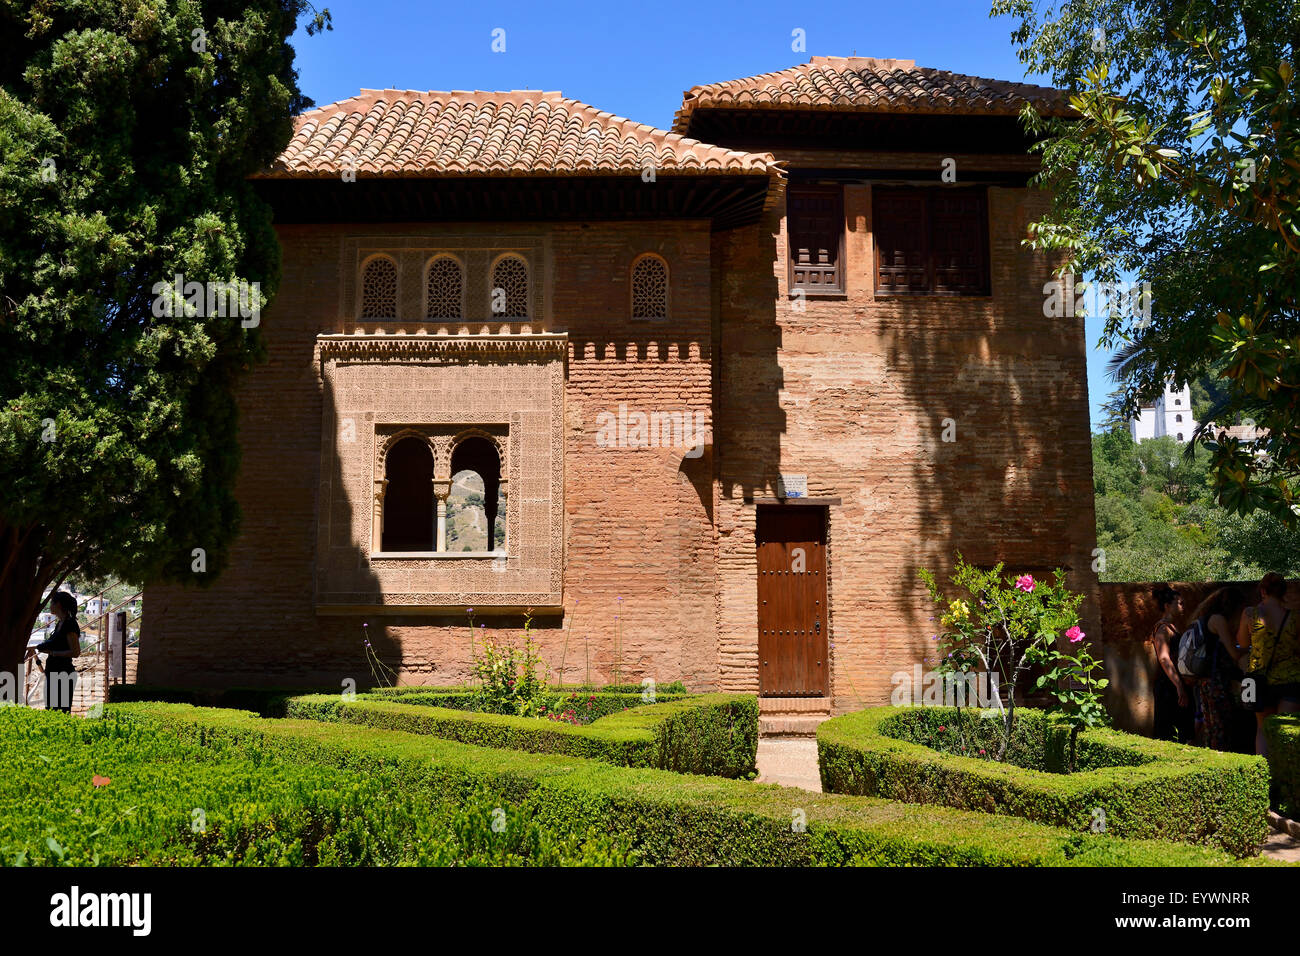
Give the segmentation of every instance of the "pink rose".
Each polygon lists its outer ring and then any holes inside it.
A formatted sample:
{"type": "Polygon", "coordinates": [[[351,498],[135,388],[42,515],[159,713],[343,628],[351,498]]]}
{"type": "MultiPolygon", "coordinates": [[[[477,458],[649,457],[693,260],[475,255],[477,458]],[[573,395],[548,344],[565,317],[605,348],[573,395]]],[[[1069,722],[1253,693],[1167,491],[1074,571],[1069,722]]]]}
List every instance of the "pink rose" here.
{"type": "Polygon", "coordinates": [[[1024,592],[1029,593],[1034,590],[1036,583],[1031,575],[1026,574],[1019,577],[1016,582],[1015,587],[1024,592]]]}
{"type": "Polygon", "coordinates": [[[1083,640],[1086,636],[1079,626],[1075,625],[1070,628],[1066,631],[1066,636],[1071,643],[1077,643],[1083,640]]]}

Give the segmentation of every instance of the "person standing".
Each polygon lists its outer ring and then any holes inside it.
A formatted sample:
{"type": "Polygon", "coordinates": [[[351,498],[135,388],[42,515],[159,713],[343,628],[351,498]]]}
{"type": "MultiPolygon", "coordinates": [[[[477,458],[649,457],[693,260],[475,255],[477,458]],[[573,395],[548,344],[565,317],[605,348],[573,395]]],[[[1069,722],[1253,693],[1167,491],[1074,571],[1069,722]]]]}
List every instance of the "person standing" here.
{"type": "Polygon", "coordinates": [[[1246,600],[1236,587],[1222,587],[1211,593],[1196,610],[1193,619],[1199,621],[1213,644],[1211,656],[1212,666],[1210,675],[1196,681],[1198,742],[1201,746],[1224,751],[1232,750],[1233,681],[1241,677],[1240,663],[1246,659],[1236,641],[1237,627],[1246,600]]]}
{"type": "Polygon", "coordinates": [[[1183,604],[1181,595],[1167,584],[1158,584],[1153,589],[1153,595],[1163,614],[1148,639],[1153,648],[1159,669],[1154,682],[1154,735],[1157,739],[1172,740],[1185,744],[1192,743],[1195,729],[1195,710],[1192,705],[1192,696],[1184,680],[1178,672],[1175,660],[1181,628],[1183,604]]]}
{"type": "Polygon", "coordinates": [[[1243,612],[1237,639],[1250,653],[1246,671],[1254,680],[1256,728],[1255,750],[1258,755],[1266,755],[1267,747],[1264,731],[1264,723],[1268,717],[1278,712],[1289,713],[1300,710],[1300,622],[1283,603],[1287,588],[1286,580],[1279,574],[1270,571],[1260,581],[1261,602],[1243,612]]]}
{"type": "Polygon", "coordinates": [[[36,650],[47,655],[45,670],[45,697],[47,709],[56,709],[71,713],[76,676],[76,669],[73,660],[80,655],[80,631],[77,619],[77,603],[70,593],[58,590],[49,598],[50,608],[58,620],[49,638],[37,646],[36,650]]]}

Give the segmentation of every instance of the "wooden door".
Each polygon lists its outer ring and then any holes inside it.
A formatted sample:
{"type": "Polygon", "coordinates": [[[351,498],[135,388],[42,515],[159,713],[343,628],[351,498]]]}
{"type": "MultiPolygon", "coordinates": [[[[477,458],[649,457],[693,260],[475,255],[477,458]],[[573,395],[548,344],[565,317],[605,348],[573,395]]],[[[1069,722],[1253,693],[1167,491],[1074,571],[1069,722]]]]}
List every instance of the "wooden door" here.
{"type": "Polygon", "coordinates": [[[826,611],[826,508],[808,505],[760,506],[757,513],[758,603],[760,693],[765,696],[827,696],[829,691],[828,626],[826,611]]]}

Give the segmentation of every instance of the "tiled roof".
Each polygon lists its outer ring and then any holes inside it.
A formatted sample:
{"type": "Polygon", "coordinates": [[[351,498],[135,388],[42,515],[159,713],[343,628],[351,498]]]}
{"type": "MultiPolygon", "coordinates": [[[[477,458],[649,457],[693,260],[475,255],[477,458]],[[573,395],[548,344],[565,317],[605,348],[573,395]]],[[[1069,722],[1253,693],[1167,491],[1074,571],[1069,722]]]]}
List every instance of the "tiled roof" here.
{"type": "Polygon", "coordinates": [[[780,174],[771,155],[728,150],[618,117],[554,92],[530,91],[488,92],[437,92],[364,90],[358,96],[309,111],[296,118],[293,139],[271,168],[258,178],[332,177],[338,175],[350,157],[358,177],[389,176],[515,176],[636,174],[653,167],[656,174],[780,174]]]}
{"type": "Polygon", "coordinates": [[[976,77],[916,66],[913,60],[820,56],[783,71],[695,87],[685,92],[683,105],[676,115],[673,129],[678,132],[687,131],[692,113],[699,108],[740,109],[792,109],[975,115],[1008,115],[1018,113],[1026,101],[1034,103],[1040,112],[1056,115],[1073,115],[1064,93],[1053,88],[976,77]]]}

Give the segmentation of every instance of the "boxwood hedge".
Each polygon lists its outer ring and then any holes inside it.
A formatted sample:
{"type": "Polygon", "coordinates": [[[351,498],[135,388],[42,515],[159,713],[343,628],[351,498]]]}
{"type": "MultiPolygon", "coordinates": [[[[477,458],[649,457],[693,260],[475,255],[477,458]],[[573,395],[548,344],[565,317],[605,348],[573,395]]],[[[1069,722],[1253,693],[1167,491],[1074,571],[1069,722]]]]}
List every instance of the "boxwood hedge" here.
{"type": "Polygon", "coordinates": [[[1268,718],[1265,723],[1265,731],[1268,748],[1267,760],[1280,809],[1293,818],[1300,816],[1300,714],[1280,714],[1268,718]]]}
{"type": "Polygon", "coordinates": [[[823,790],[1011,815],[1084,833],[1100,826],[1114,836],[1149,838],[1217,846],[1241,857],[1256,854],[1267,834],[1268,770],[1261,758],[1189,747],[1103,729],[1086,730],[1079,735],[1076,772],[1063,773],[1069,730],[1036,710],[1020,709],[1009,764],[978,756],[981,748],[992,754],[999,726],[966,710],[960,715],[970,755],[935,750],[952,748],[959,715],[954,708],[881,707],[837,717],[821,724],[816,735],[823,790]]]}
{"type": "Polygon", "coordinates": [[[377,767],[365,775],[334,765],[285,760],[256,747],[237,746],[215,734],[205,740],[143,721],[86,720],[55,712],[9,707],[0,709],[0,865],[179,865],[618,864],[628,860],[628,850],[605,834],[572,835],[537,825],[532,809],[509,801],[485,785],[450,797],[446,790],[407,787],[400,767],[377,767]]]}
{"type": "MultiPolygon", "coordinates": [[[[656,694],[655,701],[645,701],[640,693],[593,691],[587,692],[566,691],[543,694],[540,700],[552,714],[573,713],[575,722],[586,724],[605,716],[650,703],[668,702],[682,699],[687,695],[675,694],[656,694]]],[[[359,699],[389,701],[471,711],[478,709],[480,697],[473,689],[456,689],[397,694],[369,693],[357,695],[359,699]]]]}
{"type": "Polygon", "coordinates": [[[299,719],[259,719],[254,714],[170,704],[128,704],[109,707],[110,718],[167,727],[183,738],[207,746],[221,746],[256,759],[272,759],[354,771],[361,775],[397,770],[405,790],[428,789],[453,801],[486,785],[513,801],[526,801],[535,823],[546,831],[607,833],[646,864],[758,866],[813,865],[1232,865],[1231,856],[1208,848],[1070,832],[1014,818],[856,797],[820,794],[785,787],[627,767],[564,755],[526,753],[482,747],[407,732],[299,719]]]}
{"type": "Polygon", "coordinates": [[[757,698],[744,695],[705,694],[617,712],[581,726],[537,718],[506,716],[407,703],[405,697],[394,701],[362,698],[347,703],[337,694],[296,697],[287,702],[286,716],[358,724],[424,734],[490,747],[591,758],[625,766],[650,767],[681,772],[734,777],[744,776],[754,770],[757,744],[757,698]]]}

